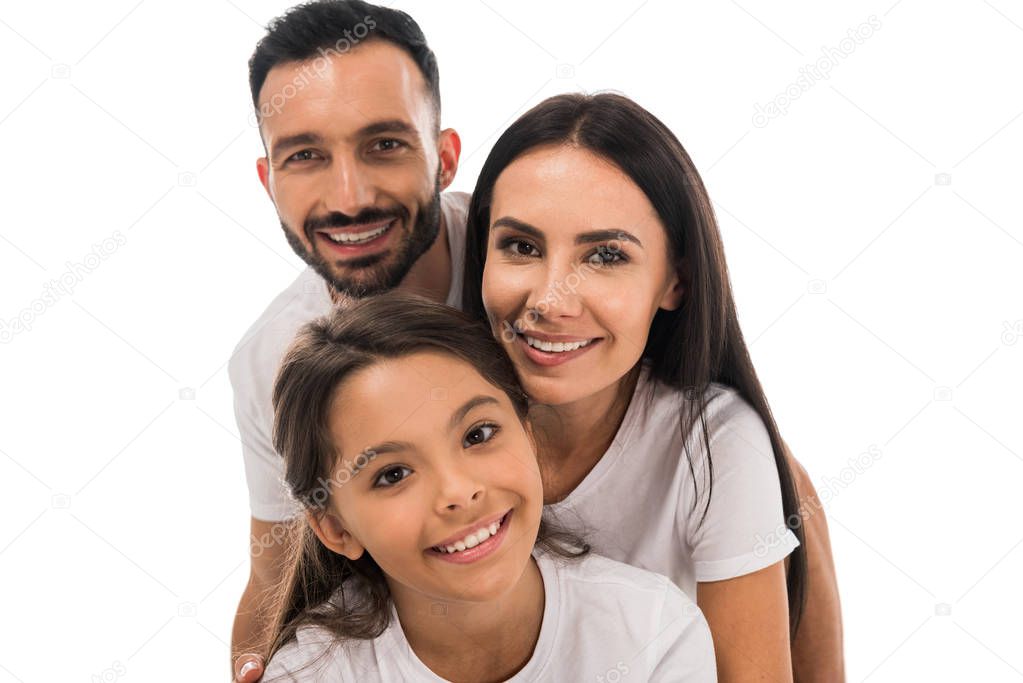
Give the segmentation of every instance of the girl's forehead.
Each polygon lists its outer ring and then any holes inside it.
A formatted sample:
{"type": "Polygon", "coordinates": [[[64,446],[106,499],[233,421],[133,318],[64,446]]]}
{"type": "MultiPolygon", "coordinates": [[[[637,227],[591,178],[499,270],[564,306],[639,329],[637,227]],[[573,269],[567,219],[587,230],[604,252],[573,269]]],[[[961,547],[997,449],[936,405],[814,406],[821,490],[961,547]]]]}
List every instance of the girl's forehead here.
{"type": "Polygon", "coordinates": [[[353,456],[378,442],[432,440],[444,437],[453,418],[468,401],[483,396],[493,399],[477,405],[489,404],[491,410],[510,409],[510,402],[502,392],[488,382],[467,362],[444,353],[427,351],[395,359],[386,359],[353,374],[339,388],[332,403],[328,423],[335,445],[344,457],[353,456]]]}

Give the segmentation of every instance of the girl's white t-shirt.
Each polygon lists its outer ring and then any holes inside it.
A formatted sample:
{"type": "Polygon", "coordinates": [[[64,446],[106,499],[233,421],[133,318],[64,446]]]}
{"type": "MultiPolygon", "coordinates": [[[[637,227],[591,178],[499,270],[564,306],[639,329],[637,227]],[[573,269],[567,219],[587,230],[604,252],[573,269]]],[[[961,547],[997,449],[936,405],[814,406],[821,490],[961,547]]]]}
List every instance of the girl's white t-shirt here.
{"type": "Polygon", "coordinates": [[[708,387],[708,404],[704,413],[711,453],[709,470],[698,418],[687,437],[692,458],[692,471],[684,450],[679,417],[684,393],[651,378],[649,362],[645,360],[625,417],[610,447],[586,477],[564,500],[545,506],[547,514],[588,541],[597,554],[667,576],[689,596],[696,598],[696,583],[728,579],[748,574],[782,560],[800,543],[785,524],[779,477],[767,429],[759,416],[735,389],[717,383],[708,387]],[[705,518],[701,522],[707,499],[711,472],[713,485],[705,518]]]}
{"type": "MultiPolygon", "coordinates": [[[[544,581],[545,601],[541,630],[531,659],[508,683],[632,680],[667,683],[717,681],[715,659],[709,627],[697,605],[665,577],[592,554],[570,561],[537,548],[533,553],[544,581]]],[[[297,637],[274,654],[267,666],[263,682],[306,681],[445,683],[424,665],[408,644],[392,604],[390,626],[376,639],[338,642],[333,635],[315,625],[298,629],[297,637]]]]}

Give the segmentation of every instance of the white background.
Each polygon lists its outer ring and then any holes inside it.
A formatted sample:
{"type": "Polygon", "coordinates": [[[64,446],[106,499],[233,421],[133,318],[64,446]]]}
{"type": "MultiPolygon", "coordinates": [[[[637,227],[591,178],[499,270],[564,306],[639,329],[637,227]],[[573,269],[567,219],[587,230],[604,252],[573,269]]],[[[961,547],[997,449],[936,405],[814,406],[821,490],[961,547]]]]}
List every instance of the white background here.
{"type": "MultiPolygon", "coordinates": [[[[445,125],[458,129],[464,145],[455,189],[469,190],[496,135],[529,106],[559,91],[615,89],[631,96],[671,126],[695,159],[717,208],[742,323],[782,432],[826,498],[843,603],[849,680],[1016,680],[1023,677],[1020,607],[1023,596],[1023,434],[1020,397],[1023,362],[1023,213],[1018,202],[1023,144],[1023,7],[1008,1],[815,3],[624,1],[617,3],[459,1],[397,4],[419,20],[440,60],[445,125]],[[831,76],[799,91],[783,115],[754,126],[755,106],[769,104],[825,53],[832,54],[831,76]],[[878,28],[859,43],[841,42],[873,15],[878,28]]],[[[225,365],[234,345],[265,305],[300,270],[254,171],[261,144],[250,121],[246,63],[265,22],[288,7],[281,2],[96,2],[21,3],[0,8],[0,193],[0,320],[26,319],[31,330],[5,333],[0,349],[0,681],[216,680],[227,673],[231,622],[247,573],[247,496],[225,365]],[[72,280],[68,292],[44,301],[48,281],[72,280]]]]}

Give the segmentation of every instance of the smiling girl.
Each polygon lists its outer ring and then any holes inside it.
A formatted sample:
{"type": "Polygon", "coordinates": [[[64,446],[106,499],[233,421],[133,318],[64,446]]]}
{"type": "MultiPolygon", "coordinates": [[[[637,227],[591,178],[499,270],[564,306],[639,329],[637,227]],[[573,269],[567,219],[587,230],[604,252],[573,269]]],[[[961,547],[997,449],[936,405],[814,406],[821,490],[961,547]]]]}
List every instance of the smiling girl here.
{"type": "Polygon", "coordinates": [[[713,648],[707,624],[698,608],[667,578],[588,553],[588,548],[542,521],[544,488],[528,414],[528,402],[507,356],[485,326],[448,307],[415,296],[390,293],[362,301],[304,327],[280,367],[273,395],[275,446],[285,459],[287,485],[307,512],[277,606],[264,680],[419,681],[552,681],[593,680],[716,681],[713,648]]]}

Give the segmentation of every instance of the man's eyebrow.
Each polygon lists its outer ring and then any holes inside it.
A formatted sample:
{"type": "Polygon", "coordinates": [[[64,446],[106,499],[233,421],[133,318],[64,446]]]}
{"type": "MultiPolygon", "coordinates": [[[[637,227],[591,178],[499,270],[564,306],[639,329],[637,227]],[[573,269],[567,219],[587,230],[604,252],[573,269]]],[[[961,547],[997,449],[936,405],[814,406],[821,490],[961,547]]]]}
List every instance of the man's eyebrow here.
{"type": "Polygon", "coordinates": [[[302,132],[296,134],[285,136],[275,141],[271,149],[271,157],[274,158],[280,156],[286,150],[293,147],[305,145],[320,145],[324,142],[324,138],[316,133],[308,132],[302,132]]]}
{"type": "MultiPolygon", "coordinates": [[[[387,441],[375,446],[365,449],[356,457],[348,459],[350,466],[350,471],[352,475],[365,468],[376,456],[415,449],[413,445],[404,441],[387,441]]],[[[488,404],[499,405],[499,401],[492,396],[484,395],[476,395],[454,411],[449,421],[448,430],[453,430],[472,409],[479,406],[488,404]]]]}
{"type": "Polygon", "coordinates": [[[419,138],[418,130],[408,122],[401,119],[389,119],[371,123],[361,128],[355,133],[355,137],[366,137],[383,133],[399,133],[419,138]]]}
{"type": "MultiPolygon", "coordinates": [[[[574,244],[584,244],[608,241],[626,241],[633,242],[642,249],[642,242],[634,235],[624,230],[618,229],[606,229],[590,231],[576,235],[574,244]]],[[[505,216],[493,221],[491,228],[505,227],[520,231],[539,240],[544,240],[544,233],[534,226],[509,216],[505,216]]]]}

